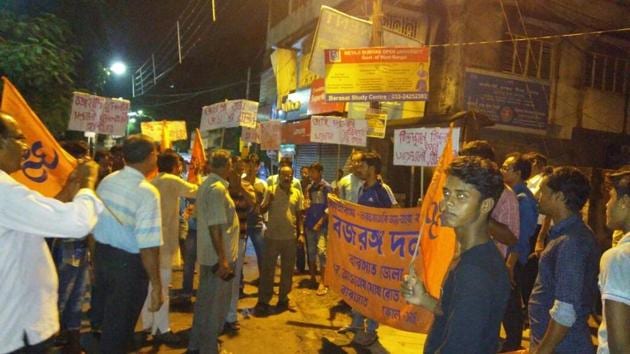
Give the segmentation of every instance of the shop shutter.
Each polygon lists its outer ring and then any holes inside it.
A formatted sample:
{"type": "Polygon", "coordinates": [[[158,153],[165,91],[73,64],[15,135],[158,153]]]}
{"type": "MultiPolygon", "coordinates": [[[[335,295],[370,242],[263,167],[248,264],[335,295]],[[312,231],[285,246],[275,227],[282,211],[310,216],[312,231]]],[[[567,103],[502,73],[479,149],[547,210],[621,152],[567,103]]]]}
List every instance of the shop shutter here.
{"type": "Polygon", "coordinates": [[[321,163],[324,168],[323,174],[323,178],[331,184],[336,178],[336,174],[337,168],[344,169],[345,163],[352,151],[352,147],[343,145],[339,145],[339,155],[338,152],[338,145],[326,144],[320,144],[319,162],[321,163]]]}
{"type": "Polygon", "coordinates": [[[301,167],[310,165],[314,162],[319,161],[319,144],[306,144],[302,145],[296,145],[296,152],[294,164],[295,171],[295,176],[300,179],[300,171],[301,167]]]}

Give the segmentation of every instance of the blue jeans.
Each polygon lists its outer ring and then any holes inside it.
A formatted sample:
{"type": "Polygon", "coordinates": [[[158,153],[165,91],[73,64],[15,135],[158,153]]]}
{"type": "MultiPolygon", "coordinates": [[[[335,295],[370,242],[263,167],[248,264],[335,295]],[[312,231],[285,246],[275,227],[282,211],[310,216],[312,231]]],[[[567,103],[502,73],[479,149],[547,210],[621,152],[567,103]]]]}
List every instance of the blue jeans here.
{"type": "Polygon", "coordinates": [[[186,239],[184,243],[185,246],[184,251],[184,261],[183,274],[182,293],[185,295],[192,295],[193,289],[193,285],[194,273],[197,256],[197,229],[189,229],[186,239]]]}
{"type": "Polygon", "coordinates": [[[248,236],[251,241],[255,251],[257,260],[257,264],[259,272],[259,277],[262,266],[263,255],[264,243],[264,239],[263,230],[260,228],[248,228],[247,230],[248,236]]]}
{"type": "Polygon", "coordinates": [[[86,291],[87,281],[87,270],[88,264],[87,259],[88,253],[87,240],[82,240],[61,242],[59,240],[54,244],[53,251],[53,255],[57,270],[59,279],[58,298],[58,309],[60,316],[60,324],[62,330],[78,330],[81,326],[81,309],[82,301],[86,291]]]}
{"type": "Polygon", "coordinates": [[[369,333],[374,333],[378,327],[378,323],[375,321],[369,318],[367,318],[358,312],[353,309],[352,312],[352,320],[351,327],[356,328],[363,330],[364,326],[364,321],[367,320],[367,327],[366,331],[369,333]]]}

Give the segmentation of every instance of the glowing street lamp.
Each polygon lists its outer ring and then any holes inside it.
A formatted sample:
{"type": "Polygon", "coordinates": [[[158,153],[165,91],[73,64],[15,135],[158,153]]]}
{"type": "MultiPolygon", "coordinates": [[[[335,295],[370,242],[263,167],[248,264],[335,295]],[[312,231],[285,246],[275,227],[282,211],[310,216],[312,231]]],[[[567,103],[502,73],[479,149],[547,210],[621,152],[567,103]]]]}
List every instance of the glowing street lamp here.
{"type": "Polygon", "coordinates": [[[126,73],[127,69],[127,67],[123,62],[117,61],[118,62],[114,62],[110,67],[111,72],[118,76],[123,75],[126,73]]]}

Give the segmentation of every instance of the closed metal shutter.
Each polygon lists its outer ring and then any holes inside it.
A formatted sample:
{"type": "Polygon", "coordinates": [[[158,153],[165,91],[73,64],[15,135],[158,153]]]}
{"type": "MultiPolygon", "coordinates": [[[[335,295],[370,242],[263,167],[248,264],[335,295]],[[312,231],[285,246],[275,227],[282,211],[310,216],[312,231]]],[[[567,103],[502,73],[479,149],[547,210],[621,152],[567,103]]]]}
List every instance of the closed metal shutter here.
{"type": "Polygon", "coordinates": [[[295,170],[295,176],[300,179],[300,169],[304,166],[309,166],[314,162],[319,161],[319,144],[307,144],[303,145],[296,145],[296,152],[294,164],[295,170]]]}
{"type": "Polygon", "coordinates": [[[343,169],[348,158],[352,151],[352,147],[344,145],[340,145],[338,151],[338,145],[326,144],[320,144],[319,162],[321,163],[324,168],[323,175],[324,179],[330,183],[332,183],[336,178],[336,172],[338,168],[343,169]]]}

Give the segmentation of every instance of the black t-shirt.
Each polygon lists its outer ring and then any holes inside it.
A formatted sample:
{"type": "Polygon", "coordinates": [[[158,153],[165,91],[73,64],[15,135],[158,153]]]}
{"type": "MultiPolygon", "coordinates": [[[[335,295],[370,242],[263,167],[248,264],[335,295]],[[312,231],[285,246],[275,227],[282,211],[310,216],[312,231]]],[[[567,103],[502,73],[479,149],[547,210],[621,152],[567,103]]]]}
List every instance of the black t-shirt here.
{"type": "Polygon", "coordinates": [[[436,316],[426,341],[423,353],[477,353],[484,354],[497,352],[498,348],[500,325],[504,314],[510,291],[510,287],[508,275],[503,259],[493,241],[489,241],[474,247],[461,254],[459,261],[449,272],[444,283],[440,303],[443,314],[436,316]]]}

